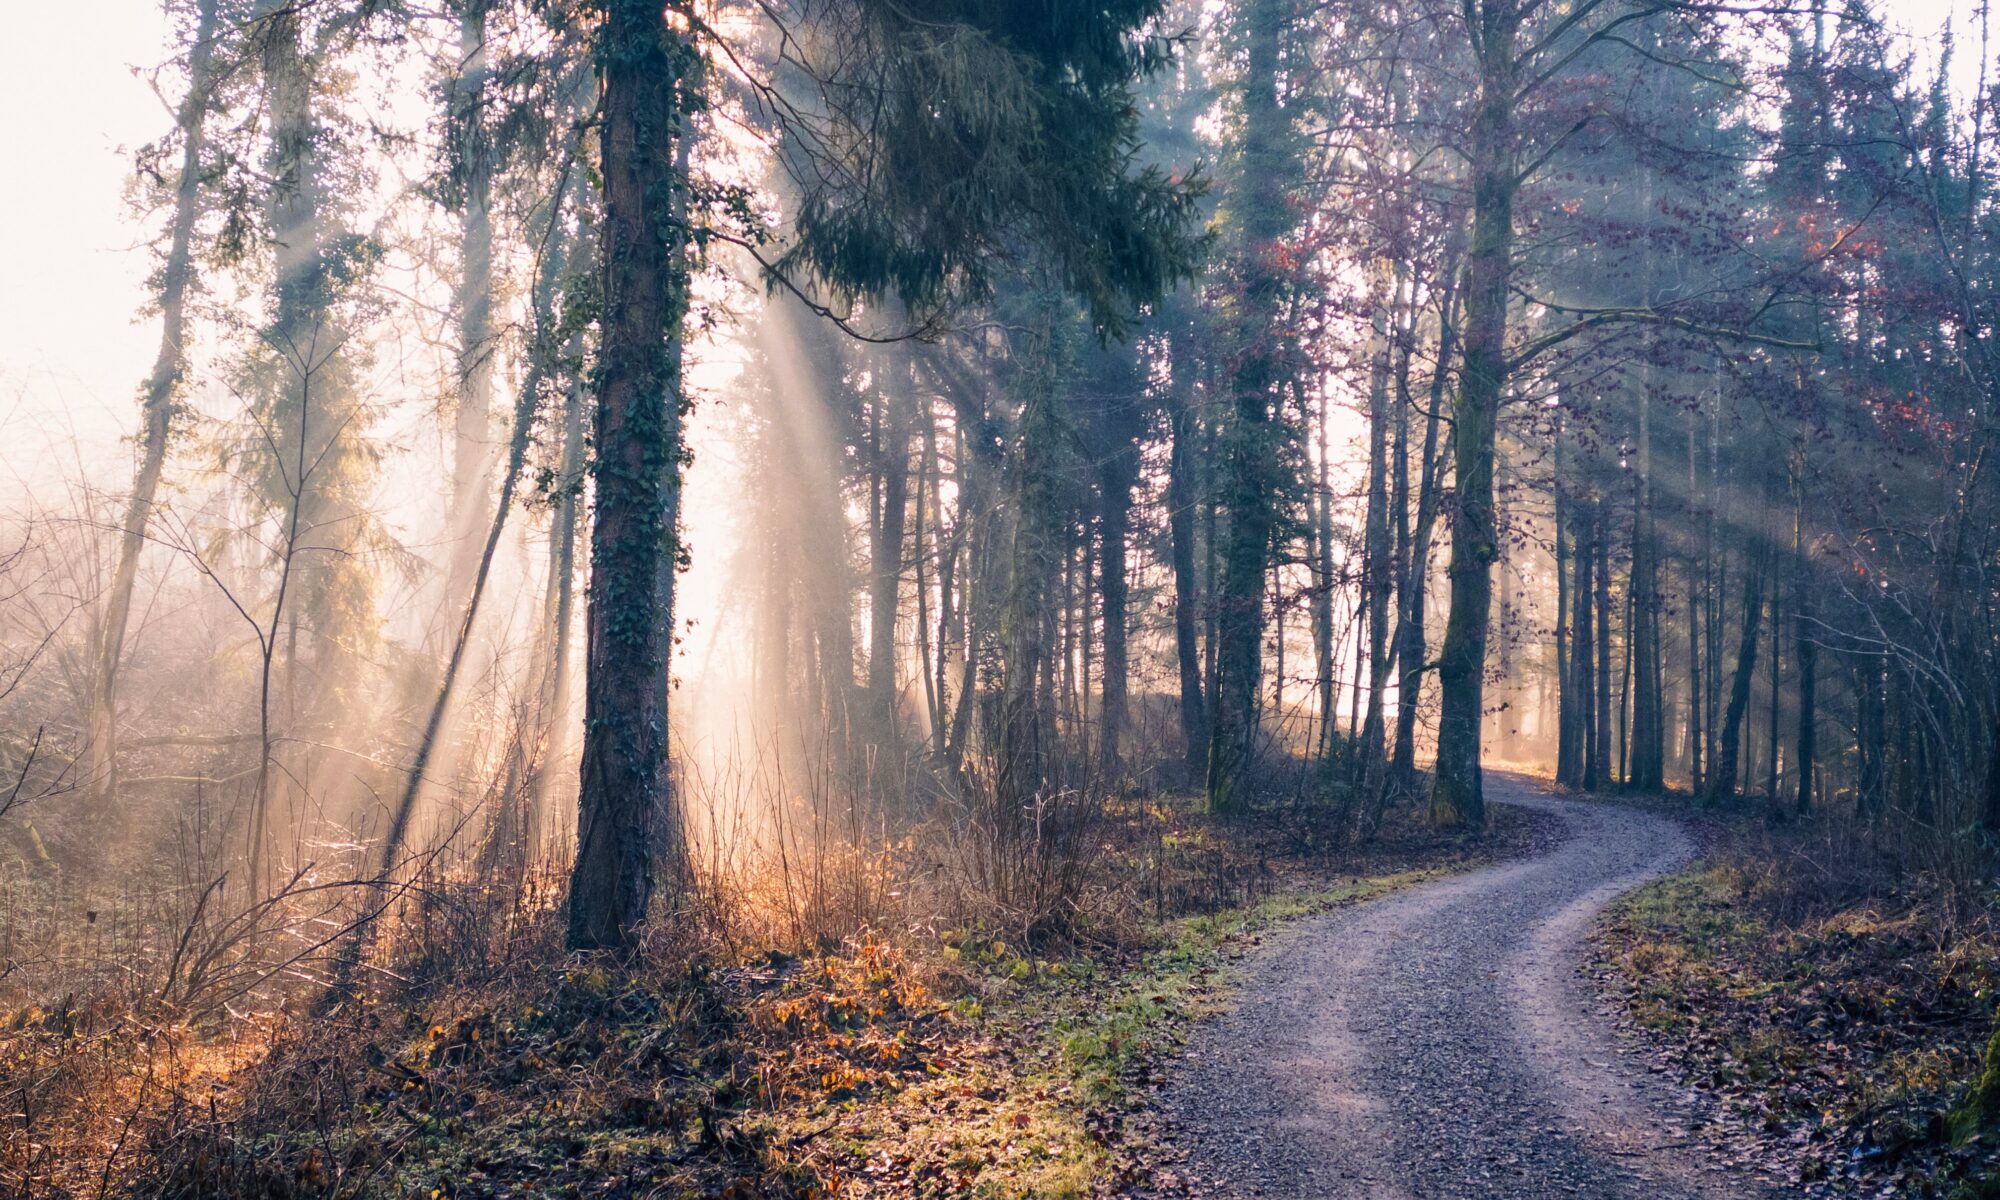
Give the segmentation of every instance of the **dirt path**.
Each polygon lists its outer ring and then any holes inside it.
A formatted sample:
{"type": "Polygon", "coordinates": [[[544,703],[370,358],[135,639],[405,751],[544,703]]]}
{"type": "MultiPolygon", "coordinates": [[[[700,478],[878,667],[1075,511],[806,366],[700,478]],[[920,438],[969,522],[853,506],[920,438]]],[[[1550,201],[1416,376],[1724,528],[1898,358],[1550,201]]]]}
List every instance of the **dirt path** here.
{"type": "Polygon", "coordinates": [[[1579,971],[1594,918],[1617,896],[1685,862],[1693,846],[1678,826],[1657,814],[1555,799],[1520,778],[1488,774],[1489,800],[1547,811],[1565,826],[1557,845],[1535,856],[1446,879],[1301,924],[1250,964],[1235,1011],[1199,1029],[1163,1096],[1164,1112],[1196,1189],[1229,1195],[1347,1200],[1454,1200],[1465,1197],[1697,1200],[1789,1194],[1725,1167],[1725,1156],[1696,1132],[1699,1106],[1615,1034],[1579,971]]]}

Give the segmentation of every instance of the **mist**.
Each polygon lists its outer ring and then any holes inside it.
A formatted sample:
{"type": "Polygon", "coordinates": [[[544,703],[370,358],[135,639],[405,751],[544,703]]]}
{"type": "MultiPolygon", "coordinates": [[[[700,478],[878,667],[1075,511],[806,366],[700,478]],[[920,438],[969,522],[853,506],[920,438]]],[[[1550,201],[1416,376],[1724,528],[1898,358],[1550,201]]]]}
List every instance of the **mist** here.
{"type": "MultiPolygon", "coordinates": [[[[17,119],[0,152],[20,167],[0,246],[12,285],[0,311],[0,1026],[18,1054],[0,1182],[23,1195],[94,1195],[417,1194],[456,1174],[448,1156],[380,1149],[405,1092],[423,1136],[456,1148],[527,1112],[576,1112],[579,1129],[646,1129],[647,1186],[696,1194],[875,1194],[814,1129],[931,1084],[1005,1096],[1038,1166],[910,1176],[913,1194],[1108,1194],[1130,1096],[1211,986],[1168,975],[1252,929],[1562,844],[1603,804],[1756,833],[1711,854],[1777,924],[1903,897],[1934,940],[1983,956],[2000,804],[1999,512],[1993,486],[1996,155],[1986,14],[1478,0],[1479,37],[1455,5],[1127,0],[1074,13],[885,3],[128,0],[34,18],[5,56],[17,119]],[[499,1067],[472,1043],[514,1020],[541,1039],[499,1067]],[[549,1062],[573,1067],[553,1108],[529,1095],[549,1062]],[[1810,897],[1768,883],[1802,861],[1824,885],[1810,897]]],[[[611,1178],[542,1134],[507,1180],[611,1178]]],[[[1960,1048],[1949,1112],[1965,1113],[1974,1048],[1960,1048]]]]}

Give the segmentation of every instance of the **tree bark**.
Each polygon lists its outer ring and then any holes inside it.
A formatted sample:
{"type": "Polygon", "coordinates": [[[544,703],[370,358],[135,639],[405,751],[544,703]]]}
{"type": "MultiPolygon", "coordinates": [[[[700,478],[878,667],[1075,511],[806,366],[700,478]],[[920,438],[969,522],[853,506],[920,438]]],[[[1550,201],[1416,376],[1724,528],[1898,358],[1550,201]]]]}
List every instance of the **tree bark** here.
{"type": "Polygon", "coordinates": [[[1289,117],[1278,101],[1280,42],[1286,22],[1286,0],[1250,0],[1238,11],[1248,42],[1243,86],[1242,275],[1237,358],[1230,381],[1231,410],[1220,499],[1229,519],[1220,590],[1215,599],[1217,656],[1216,701],[1212,712],[1206,790],[1209,809],[1224,814],[1246,807],[1241,785],[1251,763],[1257,735],[1263,629],[1263,593],[1274,526],[1276,435],[1271,409],[1283,362],[1278,326],[1286,286],[1278,251],[1291,222],[1282,181],[1289,176],[1284,133],[1289,117]]]}
{"type": "MultiPolygon", "coordinates": [[[[1170,442],[1166,500],[1174,600],[1174,635],[1178,685],[1178,713],[1189,780],[1201,777],[1209,735],[1197,623],[1198,613],[1195,542],[1196,487],[1193,480],[1192,441],[1196,435],[1196,418],[1186,391],[1177,385],[1170,401],[1170,442]]],[[[1187,350],[1176,348],[1175,360],[1178,369],[1187,350]]]]}
{"type": "Polygon", "coordinates": [[[1579,747],[1578,782],[1585,791],[1595,791],[1601,784],[1601,743],[1598,737],[1597,669],[1598,645],[1594,622],[1595,612],[1594,583],[1597,559],[1597,505],[1594,498],[1586,502],[1575,544],[1571,659],[1577,711],[1579,747]]]}
{"type": "MultiPolygon", "coordinates": [[[[1705,687],[1703,671],[1702,638],[1703,591],[1708,571],[1707,564],[1713,548],[1704,544],[1698,554],[1689,558],[1686,564],[1687,593],[1685,615],[1687,624],[1689,665],[1687,750],[1689,765],[1690,795],[1699,796],[1704,792],[1704,707],[1705,687]]],[[[1696,518],[1696,505],[1700,496],[1696,439],[1697,414],[1690,412],[1688,431],[1688,489],[1686,507],[1691,525],[1706,529],[1696,518]]]]}
{"type": "Polygon", "coordinates": [[[1447,245],[1444,263],[1445,288],[1440,300],[1437,357],[1429,389],[1429,406],[1420,452],[1416,521],[1411,534],[1403,588],[1398,597],[1398,624],[1395,636],[1398,679],[1398,713],[1389,776],[1391,787],[1403,795],[1413,791],[1416,784],[1415,751],[1417,716],[1428,647],[1425,610],[1432,542],[1442,502],[1439,475],[1443,460],[1437,448],[1451,364],[1456,353],[1460,295],[1459,234],[1455,228],[1447,245]]]}
{"type": "Polygon", "coordinates": [[[1515,56],[1521,17],[1518,0],[1487,0],[1476,7],[1479,28],[1474,31],[1479,78],[1470,149],[1473,194],[1472,231],[1467,267],[1464,358],[1460,386],[1453,405],[1455,490],[1451,516],[1450,608],[1438,665],[1441,699],[1436,768],[1430,807],[1432,822],[1444,827],[1482,828],[1485,820],[1481,774],[1481,736],[1486,651],[1491,603],[1491,569],[1498,556],[1493,483],[1497,417],[1508,379],[1507,338],[1514,202],[1520,184],[1513,115],[1518,83],[1515,56]]]}
{"type": "Polygon", "coordinates": [[[1756,663],[1761,619],[1763,582],[1761,566],[1745,572],[1741,636],[1730,692],[1721,725],[1718,749],[1712,767],[1708,796],[1709,803],[1714,804],[1733,799],[1736,794],[1743,722],[1749,705],[1756,663]]]}
{"type": "Polygon", "coordinates": [[[877,513],[870,530],[870,637],[867,688],[874,737],[886,744],[895,740],[897,721],[897,633],[908,503],[910,421],[907,366],[891,360],[880,367],[877,394],[880,426],[874,466],[878,489],[877,513]]]}
{"type": "Polygon", "coordinates": [[[116,682],[129,622],[137,572],[170,443],[176,397],[186,370],[186,301],[192,277],[193,239],[200,208],[202,158],[217,26],[217,0],[199,0],[188,60],[189,88],[175,117],[182,141],[182,157],[160,286],[161,336],[154,364],[142,391],[139,457],[120,535],[118,555],[105,599],[91,697],[88,781],[101,798],[116,794],[117,716],[116,682]]]}
{"type": "Polygon", "coordinates": [[[1631,576],[1629,587],[1632,615],[1627,635],[1631,645],[1632,699],[1630,768],[1625,782],[1629,789],[1645,793],[1657,793],[1664,789],[1665,732],[1661,685],[1661,653],[1657,541],[1655,524],[1651,442],[1652,372],[1650,365],[1645,371],[1640,393],[1631,576]]]}
{"type": "MultiPolygon", "coordinates": [[[[1132,491],[1137,482],[1139,462],[1136,432],[1121,421],[1114,423],[1107,454],[1099,460],[1100,526],[1099,594],[1101,598],[1102,640],[1098,759],[1101,778],[1108,783],[1122,775],[1122,736],[1129,719],[1129,657],[1128,624],[1129,586],[1127,555],[1132,491]]],[[[1113,401],[1119,410],[1129,408],[1129,402],[1113,401]]]]}
{"type": "Polygon", "coordinates": [[[673,560],[682,397],[667,344],[678,344],[687,302],[687,230],[671,221],[677,141],[682,134],[678,76],[692,53],[682,34],[668,27],[659,5],[643,0],[605,0],[602,65],[603,295],[595,419],[595,483],[587,625],[588,667],[576,858],[571,880],[568,941],[573,950],[634,948],[653,893],[655,843],[677,865],[681,836],[672,812],[667,769],[667,718],[661,681],[666,675],[671,601],[661,590],[673,560]]]}
{"type": "Polygon", "coordinates": [[[1800,481],[1795,532],[1795,554],[1794,617],[1795,655],[1798,672],[1794,811],[1801,817],[1809,815],[1813,806],[1814,766],[1817,756],[1817,635],[1812,618],[1813,585],[1804,524],[1803,485],[1800,481]]]}
{"type": "Polygon", "coordinates": [[[1389,383],[1393,346],[1391,335],[1402,284],[1400,268],[1393,282],[1385,277],[1377,287],[1374,323],[1374,354],[1370,369],[1368,400],[1369,450],[1367,495],[1364,517],[1364,577],[1362,589],[1368,644],[1368,695],[1358,750],[1361,770],[1359,780],[1371,806],[1380,787],[1384,753],[1384,729],[1391,583],[1387,439],[1391,418],[1389,411],[1389,383]]]}
{"type": "Polygon", "coordinates": [[[496,352],[492,319],[492,279],[491,158],[484,131],[487,76],[486,21],[490,0],[458,0],[460,72],[452,84],[450,120],[457,145],[456,170],[459,178],[461,273],[456,299],[459,333],[450,533],[453,540],[445,600],[447,607],[461,604],[477,568],[482,535],[489,524],[495,460],[492,424],[493,383],[496,352]]]}

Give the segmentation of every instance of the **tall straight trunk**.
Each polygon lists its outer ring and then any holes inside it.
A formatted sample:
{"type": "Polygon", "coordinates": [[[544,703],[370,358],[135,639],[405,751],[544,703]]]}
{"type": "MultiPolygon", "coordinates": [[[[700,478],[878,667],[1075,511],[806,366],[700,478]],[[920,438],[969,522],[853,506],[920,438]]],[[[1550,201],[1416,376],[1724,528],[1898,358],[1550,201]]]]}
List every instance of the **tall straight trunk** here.
{"type": "MultiPolygon", "coordinates": [[[[966,525],[962,489],[947,533],[942,495],[943,463],[934,448],[930,456],[934,472],[931,494],[935,535],[939,542],[937,585],[938,596],[937,655],[935,668],[936,720],[934,739],[938,752],[949,760],[949,717],[954,701],[949,689],[948,671],[953,651],[964,654],[963,625],[957,602],[958,584],[966,525]]],[[[953,481],[963,487],[963,432],[954,428],[953,481]]],[[[927,419],[935,447],[935,417],[927,419]]]]}
{"type": "Polygon", "coordinates": [[[1077,671],[1080,645],[1075,618],[1077,556],[1078,548],[1074,540],[1065,537],[1062,542],[1061,586],[1049,618],[1055,651],[1051,671],[1059,684],[1060,708],[1052,704],[1048,711],[1059,714],[1061,724],[1074,734],[1080,733],[1082,714],[1077,702],[1079,691],[1077,671]]]}
{"type": "Polygon", "coordinates": [[[1361,685],[1361,675],[1366,656],[1367,632],[1364,604],[1358,600],[1350,626],[1353,636],[1353,672],[1349,678],[1349,712],[1347,732],[1350,747],[1358,747],[1363,720],[1363,689],[1361,685]]]}
{"type": "Polygon", "coordinates": [[[1594,621],[1595,611],[1593,584],[1596,560],[1595,501],[1585,504],[1575,534],[1572,595],[1573,599],[1571,661],[1572,675],[1571,686],[1575,693],[1578,747],[1577,784],[1587,791],[1595,790],[1602,783],[1600,745],[1597,735],[1598,723],[1596,664],[1598,652],[1594,621]]]}
{"type": "MultiPolygon", "coordinates": [[[[1334,589],[1330,419],[1331,397],[1321,394],[1317,415],[1317,456],[1312,506],[1311,543],[1313,584],[1310,611],[1315,654],[1316,713],[1317,723],[1315,755],[1323,761],[1331,758],[1335,744],[1337,692],[1334,671],[1333,593],[1334,589]]],[[[1302,381],[1294,381],[1295,391],[1303,392],[1302,381]]]]}
{"type": "Polygon", "coordinates": [[[1431,550],[1442,501],[1438,484],[1439,468],[1450,447],[1441,456],[1436,449],[1441,404],[1433,404],[1426,423],[1420,471],[1417,519],[1412,532],[1408,581],[1398,625],[1398,716],[1390,769],[1391,785],[1400,792],[1409,792],[1416,783],[1415,745],[1418,729],[1418,711],[1423,678],[1430,666],[1425,660],[1428,645],[1426,603],[1431,550]]]}
{"type": "MultiPolygon", "coordinates": [[[[1219,642],[1220,516],[1221,504],[1217,494],[1218,488],[1211,483],[1203,489],[1202,523],[1203,577],[1203,683],[1204,709],[1209,718],[1205,739],[1201,747],[1198,778],[1205,779],[1214,732],[1213,723],[1218,706],[1219,642]]],[[[1203,461],[1212,463],[1216,459],[1219,440],[1215,421],[1203,424],[1203,461]]]]}
{"type": "Polygon", "coordinates": [[[947,762],[955,773],[962,768],[975,731],[974,710],[980,699],[980,667],[998,633],[1000,600],[1005,585],[999,577],[1005,546],[1000,488],[1004,467],[1004,451],[987,407],[987,394],[975,381],[943,368],[943,358],[935,359],[952,401],[960,443],[958,454],[959,474],[958,525],[964,526],[965,562],[961,575],[959,608],[964,620],[961,673],[949,732],[947,762]]]}
{"type": "Polygon", "coordinates": [[[1719,361],[1715,368],[1714,399],[1707,410],[1707,489],[1702,521],[1702,535],[1707,571],[1704,656],[1708,665],[1707,682],[1708,743],[1706,753],[1711,777],[1720,755],[1720,717],[1723,707],[1723,674],[1726,598],[1729,586],[1729,555],[1717,537],[1719,490],[1723,476],[1720,453],[1722,398],[1719,361]]]}
{"type": "Polygon", "coordinates": [[[1368,695],[1358,751],[1364,794],[1372,798],[1379,789],[1384,753],[1384,711],[1392,576],[1388,478],[1389,386],[1393,349],[1391,334],[1402,288],[1401,267],[1393,280],[1385,277],[1377,284],[1373,358],[1370,369],[1368,399],[1369,459],[1364,531],[1362,595],[1368,647],[1368,695]]]}
{"type": "Polygon", "coordinates": [[[1665,753],[1665,727],[1663,706],[1657,535],[1655,527],[1652,442],[1652,372],[1650,366],[1644,371],[1640,395],[1630,591],[1632,617],[1628,630],[1633,681],[1631,753],[1627,786],[1636,791],[1656,793],[1664,789],[1665,753]]]}
{"type": "Polygon", "coordinates": [[[912,430],[907,365],[893,362],[883,369],[877,397],[879,429],[874,467],[879,497],[876,518],[870,528],[870,637],[867,684],[873,736],[886,743],[895,739],[897,712],[897,633],[908,504],[909,444],[912,430]]]}
{"type": "Polygon", "coordinates": [[[948,542],[940,495],[942,476],[935,412],[928,399],[920,402],[922,441],[917,479],[918,493],[914,510],[913,556],[917,602],[918,670],[923,681],[926,722],[934,753],[942,754],[947,695],[945,678],[949,635],[952,622],[951,588],[953,584],[955,548],[948,542]],[[925,562],[935,562],[941,611],[935,627],[936,646],[932,654],[932,626],[928,609],[933,585],[925,576],[925,562]]]}
{"type": "Polygon", "coordinates": [[[1745,570],[1741,636],[1727,704],[1721,721],[1717,752],[1713,760],[1707,796],[1710,803],[1720,803],[1734,798],[1736,794],[1743,722],[1749,706],[1757,658],[1762,605],[1763,575],[1760,561],[1758,568],[1745,570]]]}
{"type": "Polygon", "coordinates": [[[1857,754],[1859,771],[1856,783],[1856,815],[1871,820],[1881,814],[1885,778],[1884,761],[1887,748],[1887,726],[1881,660],[1875,655],[1862,653],[1855,656],[1857,703],[1857,754]]]}
{"type": "Polygon", "coordinates": [[[1402,599],[1409,586],[1411,531],[1410,527],[1409,420],[1411,401],[1409,392],[1410,356],[1409,340],[1412,330],[1399,330],[1402,341],[1399,347],[1390,453],[1391,469],[1389,505],[1391,520],[1391,572],[1398,620],[1391,636],[1385,681],[1395,679],[1402,668],[1400,635],[1402,599]]]}
{"type": "Polygon", "coordinates": [[[1286,721],[1285,704],[1286,611],[1281,588],[1281,568],[1274,562],[1269,573],[1269,591],[1273,630],[1272,641],[1274,664],[1271,704],[1272,711],[1282,728],[1286,721]]]}
{"type": "Polygon", "coordinates": [[[1241,307],[1236,332],[1240,344],[1229,384],[1231,409],[1220,499],[1229,517],[1220,591],[1215,595],[1217,657],[1216,700],[1212,710],[1206,794],[1210,810],[1227,813],[1246,807],[1241,787],[1257,741],[1263,631],[1263,594],[1275,521],[1277,434],[1271,411],[1284,360],[1280,331],[1285,285],[1277,251],[1292,222],[1282,180],[1289,175],[1285,132],[1290,117],[1277,98],[1280,47],[1289,0],[1246,0],[1237,17],[1245,28],[1247,47],[1242,93],[1244,174],[1241,203],[1241,307]]]}
{"type": "Polygon", "coordinates": [[[1610,558],[1610,524],[1604,495],[1592,497],[1592,543],[1595,600],[1596,639],[1594,699],[1596,706],[1593,728],[1595,768],[1595,786],[1608,787],[1613,783],[1617,766],[1613,755],[1612,610],[1610,558]]]}
{"type": "Polygon", "coordinates": [[[588,658],[576,860],[571,879],[568,938],[571,949],[633,948],[653,893],[656,836],[663,859],[677,872],[683,848],[667,776],[667,712],[663,703],[672,602],[666,591],[675,550],[682,407],[677,355],[687,303],[688,253],[684,226],[671,219],[685,181],[676,177],[676,143],[683,138],[679,72],[692,53],[683,37],[648,0],[605,0],[602,64],[601,170],[604,193],[600,251],[603,293],[594,427],[595,477],[587,631],[588,658]]]}
{"type": "MultiPolygon", "coordinates": [[[[1689,666],[1687,752],[1689,764],[1690,795],[1700,796],[1704,788],[1704,689],[1701,620],[1704,609],[1703,586],[1712,549],[1705,541],[1701,550],[1686,561],[1687,588],[1685,616],[1687,626],[1689,666]]],[[[1697,415],[1690,413],[1688,430],[1688,487],[1686,507],[1692,526],[1703,528],[1695,507],[1700,496],[1696,439],[1697,415]]]]}
{"type": "Polygon", "coordinates": [[[1806,540],[1802,481],[1800,481],[1795,530],[1794,620],[1795,658],[1798,673],[1794,809],[1799,816],[1809,815],[1813,806],[1814,767],[1817,757],[1817,655],[1816,632],[1813,623],[1813,584],[1806,540]]]}
{"type": "Polygon", "coordinates": [[[87,782],[103,798],[116,794],[117,707],[116,682],[128,627],[138,567],[169,447],[176,398],[186,371],[187,296],[192,279],[193,237],[200,210],[202,160],[217,27],[217,0],[199,0],[188,60],[188,91],[175,115],[183,150],[159,291],[161,333],[154,364],[142,389],[139,455],[100,626],[92,688],[87,782]]]}
{"type": "MultiPolygon", "coordinates": [[[[1194,485],[1192,439],[1196,436],[1195,417],[1185,389],[1176,385],[1171,401],[1169,458],[1166,496],[1174,603],[1174,637],[1178,687],[1178,713],[1189,780],[1199,778],[1205,764],[1208,729],[1197,622],[1198,611],[1195,542],[1196,489],[1194,485]]],[[[1176,347],[1175,361],[1178,374],[1186,351],[1176,347]]]]}
{"type": "Polygon", "coordinates": [[[1390,768],[1391,786],[1400,793],[1412,792],[1416,784],[1415,749],[1418,707],[1428,645],[1425,610],[1431,549],[1441,504],[1439,477],[1442,460],[1438,452],[1439,431],[1451,364],[1455,355],[1460,293],[1459,232],[1455,227],[1447,243],[1443,268],[1446,284],[1440,300],[1437,356],[1429,391],[1429,405],[1420,453],[1417,511],[1403,576],[1405,584],[1398,597],[1397,655],[1398,667],[1398,714],[1390,768]]]}
{"type": "Polygon", "coordinates": [[[1565,499],[1562,431],[1559,414],[1553,447],[1554,472],[1553,495],[1553,562],[1557,588],[1555,635],[1557,666],[1557,747],[1555,776],[1558,784],[1573,787],[1580,782],[1580,757],[1577,730],[1577,707],[1572,665],[1573,661],[1571,604],[1573,591],[1570,580],[1573,536],[1567,527],[1571,521],[1565,499]]]}
{"type": "MultiPolygon", "coordinates": [[[[528,659],[538,693],[523,704],[496,805],[489,815],[485,841],[475,862],[481,877],[518,881],[538,834],[547,769],[543,754],[563,728],[554,708],[566,669],[567,614],[561,611],[568,603],[570,555],[562,551],[561,541],[573,535],[573,497],[569,531],[560,528],[561,504],[552,516],[550,568],[543,621],[537,628],[528,659]]],[[[396,838],[400,840],[406,809],[416,801],[479,611],[495,553],[521,478],[553,356],[547,337],[556,324],[555,287],[572,249],[561,232],[560,204],[552,206],[547,251],[533,289],[533,339],[527,371],[517,395],[498,505],[490,511],[455,643],[399,807],[396,838]]],[[[573,397],[565,404],[562,467],[570,469],[569,425],[576,406],[573,397]]],[[[383,871],[394,869],[394,853],[385,857],[383,871]]]]}
{"type": "Polygon", "coordinates": [[[1479,81],[1471,132],[1472,230],[1466,281],[1464,359],[1459,389],[1453,405],[1455,489],[1451,514],[1450,608],[1438,668],[1442,703],[1430,817],[1439,826],[1481,828],[1485,820],[1481,774],[1481,735],[1484,673],[1491,601],[1491,568],[1498,558],[1493,485],[1496,425],[1509,371],[1507,341],[1514,202],[1520,183],[1514,121],[1518,76],[1515,47],[1522,18],[1518,0],[1488,0],[1476,7],[1479,28],[1474,31],[1479,81]]]}
{"type": "Polygon", "coordinates": [[[998,732],[995,826],[1004,837],[1020,831],[1023,813],[1047,783],[1057,663],[1051,649],[1057,631],[1051,586],[1065,574],[1059,564],[1068,555],[1066,523],[1060,500],[1056,461],[1065,435],[1057,410],[1053,363],[1060,320],[1044,319],[1039,334],[1047,363],[1031,371],[1030,393],[1024,398],[1009,495],[1011,532],[1001,625],[1002,707],[998,732]]]}
{"type": "Polygon", "coordinates": [[[1630,761],[1629,716],[1632,706],[1634,640],[1632,636],[1633,618],[1633,596],[1628,582],[1625,598],[1624,624],[1625,636],[1620,647],[1620,689],[1617,717],[1616,783],[1624,785],[1630,782],[1630,761]]]}
{"type": "Polygon", "coordinates": [[[455,299],[459,328],[450,533],[452,538],[445,603],[449,607],[461,604],[474,572],[490,510],[495,460],[492,429],[493,383],[497,349],[492,321],[493,237],[491,210],[492,163],[484,131],[488,71],[486,22],[491,0],[459,0],[459,72],[451,87],[451,134],[457,144],[460,221],[461,275],[455,299]]]}
{"type": "Polygon", "coordinates": [[[1766,739],[1769,750],[1766,796],[1775,810],[1780,802],[1780,784],[1782,673],[1781,651],[1785,612],[1781,606],[1783,589],[1778,579],[1773,579],[1771,592],[1768,731],[1766,739]]]}
{"type": "Polygon", "coordinates": [[[1127,556],[1132,491],[1137,481],[1139,464],[1137,438],[1124,436],[1131,430],[1116,429],[1115,445],[1098,463],[1100,500],[1099,527],[1100,541],[1099,582],[1102,628],[1102,667],[1098,754],[1100,774],[1107,781],[1117,780],[1122,771],[1122,735],[1128,720],[1128,624],[1129,586],[1127,556]]]}
{"type": "MultiPolygon", "coordinates": [[[[654,617],[662,650],[662,666],[655,677],[656,698],[668,746],[667,778],[661,788],[665,799],[660,817],[678,822],[671,775],[671,729],[666,717],[671,705],[673,648],[680,638],[675,619],[678,576],[683,559],[680,532],[682,462],[681,429],[688,403],[683,386],[685,353],[682,328],[688,309],[688,283],[691,255],[685,250],[669,264],[679,273],[669,289],[677,299],[669,335],[658,357],[672,402],[669,431],[673,452],[663,463],[660,484],[663,511],[662,522],[672,552],[657,556],[654,617]]],[[[664,207],[670,231],[666,238],[688,240],[694,138],[684,116],[677,113],[664,207]]],[[[679,64],[685,71],[675,98],[701,92],[702,58],[692,54],[679,64]]],[[[672,883],[678,889],[684,869],[682,838],[677,826],[666,855],[672,883]]]]}

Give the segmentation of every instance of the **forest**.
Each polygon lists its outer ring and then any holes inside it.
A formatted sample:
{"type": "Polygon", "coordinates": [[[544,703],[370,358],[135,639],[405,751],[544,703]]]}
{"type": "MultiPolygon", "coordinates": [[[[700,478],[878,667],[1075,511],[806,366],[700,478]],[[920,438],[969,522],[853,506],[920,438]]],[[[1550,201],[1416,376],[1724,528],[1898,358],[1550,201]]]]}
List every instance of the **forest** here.
{"type": "Polygon", "coordinates": [[[93,0],[5,52],[14,196],[0,201],[8,322],[59,332],[0,346],[0,1197],[1551,1197],[2000,1196],[2000,490],[2000,56],[1982,0],[112,0],[93,0]],[[25,161],[28,129],[142,129],[114,146],[74,135],[25,161]]]}

